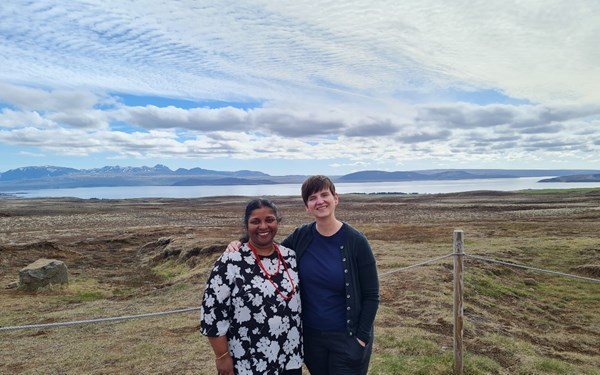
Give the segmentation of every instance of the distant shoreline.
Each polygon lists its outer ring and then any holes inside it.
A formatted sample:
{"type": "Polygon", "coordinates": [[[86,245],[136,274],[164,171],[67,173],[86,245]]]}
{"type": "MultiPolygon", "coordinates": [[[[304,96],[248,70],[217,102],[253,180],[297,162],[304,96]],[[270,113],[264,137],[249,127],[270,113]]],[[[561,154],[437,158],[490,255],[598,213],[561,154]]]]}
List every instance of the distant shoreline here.
{"type": "MultiPolygon", "coordinates": [[[[210,186],[232,186],[301,184],[307,176],[303,175],[288,175],[274,176],[258,171],[243,170],[237,171],[222,171],[197,168],[172,170],[163,165],[158,164],[153,167],[130,167],[108,166],[92,169],[78,169],[55,166],[33,166],[14,169],[0,173],[0,191],[12,193],[18,190],[66,189],[87,188],[132,187],[160,186],[164,187],[177,186],[205,187],[210,186]]],[[[364,170],[342,175],[329,175],[335,183],[367,183],[372,184],[435,183],[440,181],[503,180],[510,180],[516,178],[535,178],[547,180],[557,178],[562,182],[578,182],[585,178],[588,182],[591,175],[596,177],[592,182],[600,181],[600,170],[567,169],[467,169],[441,169],[398,171],[364,170]]]]}
{"type": "MultiPolygon", "coordinates": [[[[217,196],[241,196],[245,197],[268,196],[299,196],[301,183],[282,184],[207,186],[124,186],[26,190],[20,189],[2,193],[1,197],[5,199],[20,198],[46,198],[68,197],[80,199],[134,199],[165,198],[169,199],[182,198],[195,198],[217,196]]],[[[524,178],[501,179],[445,180],[427,181],[406,181],[373,183],[353,182],[335,182],[338,194],[388,195],[417,195],[430,194],[465,193],[473,191],[505,191],[590,188],[600,188],[600,182],[586,183],[539,183],[539,177],[522,177],[524,178]]]]}

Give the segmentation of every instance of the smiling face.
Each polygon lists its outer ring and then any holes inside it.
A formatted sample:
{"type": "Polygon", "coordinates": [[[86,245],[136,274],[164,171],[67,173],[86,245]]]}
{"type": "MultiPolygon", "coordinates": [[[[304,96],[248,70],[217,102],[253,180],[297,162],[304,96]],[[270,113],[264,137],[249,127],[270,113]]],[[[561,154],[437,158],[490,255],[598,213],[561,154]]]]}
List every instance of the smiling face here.
{"type": "Polygon", "coordinates": [[[335,219],[335,208],[339,202],[339,197],[336,191],[334,183],[327,177],[322,175],[314,175],[305,180],[301,188],[301,193],[307,212],[318,220],[328,219],[335,219]]]}
{"type": "Polygon", "coordinates": [[[269,251],[273,250],[273,242],[278,229],[278,219],[273,209],[269,207],[261,207],[253,210],[248,218],[247,225],[247,231],[250,243],[258,250],[269,251]]]}
{"type": "Polygon", "coordinates": [[[336,193],[332,193],[330,189],[324,188],[326,189],[321,190],[309,195],[306,201],[306,208],[307,212],[317,219],[324,219],[334,217],[335,213],[335,209],[339,202],[339,197],[336,193]]]}

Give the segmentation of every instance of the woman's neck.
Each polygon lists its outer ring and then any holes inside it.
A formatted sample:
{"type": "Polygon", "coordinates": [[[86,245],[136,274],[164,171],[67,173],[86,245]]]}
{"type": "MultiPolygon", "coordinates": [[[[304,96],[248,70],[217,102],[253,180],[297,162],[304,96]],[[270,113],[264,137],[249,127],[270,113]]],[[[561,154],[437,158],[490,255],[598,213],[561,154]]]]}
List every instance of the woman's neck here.
{"type": "Polygon", "coordinates": [[[319,233],[320,234],[327,237],[331,236],[338,232],[341,227],[342,227],[343,223],[335,218],[336,217],[332,217],[322,220],[316,220],[316,228],[319,233]]]}
{"type": "Polygon", "coordinates": [[[250,241],[249,243],[250,243],[258,255],[263,256],[270,256],[275,250],[274,244],[272,242],[270,245],[262,246],[258,246],[250,241]]]}

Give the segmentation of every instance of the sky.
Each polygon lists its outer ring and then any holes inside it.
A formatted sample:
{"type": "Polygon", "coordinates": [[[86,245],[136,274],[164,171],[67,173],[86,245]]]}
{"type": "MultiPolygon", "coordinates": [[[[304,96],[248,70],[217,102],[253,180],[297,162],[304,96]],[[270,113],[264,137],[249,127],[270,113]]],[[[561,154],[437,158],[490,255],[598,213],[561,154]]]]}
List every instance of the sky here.
{"type": "Polygon", "coordinates": [[[0,4],[0,173],[24,166],[48,165],[87,169],[110,165],[135,166],[162,164],[172,169],[196,167],[226,171],[255,170],[273,175],[306,174],[342,175],[362,170],[393,171],[450,168],[553,169],[600,169],[600,0],[495,0],[445,1],[371,0],[307,1],[117,0],[57,1],[3,0],[0,4]]]}

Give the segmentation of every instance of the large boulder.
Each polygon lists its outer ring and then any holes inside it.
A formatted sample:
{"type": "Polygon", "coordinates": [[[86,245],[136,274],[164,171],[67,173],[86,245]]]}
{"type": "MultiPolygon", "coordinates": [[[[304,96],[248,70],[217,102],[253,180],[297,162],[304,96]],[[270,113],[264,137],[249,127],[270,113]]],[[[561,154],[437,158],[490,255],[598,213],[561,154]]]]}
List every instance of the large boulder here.
{"type": "Polygon", "coordinates": [[[34,262],[21,269],[19,272],[19,287],[23,289],[34,291],[41,287],[51,284],[68,284],[68,271],[66,265],[62,261],[51,259],[39,259],[34,262]]]}

